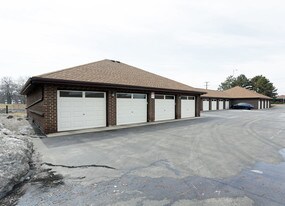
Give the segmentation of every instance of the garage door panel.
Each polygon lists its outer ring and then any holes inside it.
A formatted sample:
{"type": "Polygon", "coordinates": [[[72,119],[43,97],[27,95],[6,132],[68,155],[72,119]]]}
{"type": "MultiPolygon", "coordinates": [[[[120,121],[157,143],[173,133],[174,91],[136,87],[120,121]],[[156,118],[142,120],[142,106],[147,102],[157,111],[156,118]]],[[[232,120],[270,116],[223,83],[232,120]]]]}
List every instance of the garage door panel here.
{"type": "Polygon", "coordinates": [[[225,109],[229,109],[230,105],[229,107],[229,102],[228,99],[225,103],[225,109]]]}
{"type": "Polygon", "coordinates": [[[203,111],[209,111],[209,100],[204,100],[203,103],[203,111]]]}
{"type": "Polygon", "coordinates": [[[147,122],[147,103],[146,94],[140,94],[124,93],[120,93],[118,94],[117,95],[117,125],[141,123],[147,122]],[[122,97],[129,97],[127,98],[120,98],[122,97]]]}
{"type": "Polygon", "coordinates": [[[221,100],[219,100],[219,110],[223,110],[224,108],[224,102],[221,100]]]}
{"type": "Polygon", "coordinates": [[[181,118],[184,118],[195,117],[195,97],[186,97],[185,95],[185,97],[181,99],[181,118]]]}
{"type": "Polygon", "coordinates": [[[175,119],[175,100],[173,99],[155,99],[155,121],[168,120],[175,119]]]}
{"type": "Polygon", "coordinates": [[[217,101],[211,101],[211,110],[217,110],[217,101]]]}
{"type": "Polygon", "coordinates": [[[64,131],[80,129],[85,129],[89,128],[102,127],[106,126],[106,102],[105,93],[101,92],[96,92],[101,94],[104,98],[84,98],[85,91],[81,91],[82,97],[60,97],[60,91],[58,91],[58,131],[64,131]]]}

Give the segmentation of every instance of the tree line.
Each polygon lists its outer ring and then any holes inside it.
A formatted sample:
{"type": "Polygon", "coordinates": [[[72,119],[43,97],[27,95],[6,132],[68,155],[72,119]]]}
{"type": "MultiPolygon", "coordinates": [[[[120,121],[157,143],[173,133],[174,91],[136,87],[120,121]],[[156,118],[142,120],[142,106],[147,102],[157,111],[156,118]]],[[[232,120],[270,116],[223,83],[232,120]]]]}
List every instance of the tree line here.
{"type": "Polygon", "coordinates": [[[244,74],[238,75],[240,76],[235,77],[232,75],[227,77],[225,81],[220,84],[218,90],[223,91],[221,90],[226,90],[232,88],[236,86],[238,86],[252,90],[264,95],[274,98],[275,98],[278,93],[277,94],[277,89],[269,79],[262,75],[258,75],[252,78],[247,78],[244,74]]]}
{"type": "Polygon", "coordinates": [[[28,78],[26,77],[19,77],[18,79],[14,79],[11,77],[6,76],[1,78],[0,89],[0,103],[10,104],[14,103],[18,103],[25,104],[26,102],[26,100],[25,96],[21,95],[20,92],[22,88],[26,82],[28,78]]]}

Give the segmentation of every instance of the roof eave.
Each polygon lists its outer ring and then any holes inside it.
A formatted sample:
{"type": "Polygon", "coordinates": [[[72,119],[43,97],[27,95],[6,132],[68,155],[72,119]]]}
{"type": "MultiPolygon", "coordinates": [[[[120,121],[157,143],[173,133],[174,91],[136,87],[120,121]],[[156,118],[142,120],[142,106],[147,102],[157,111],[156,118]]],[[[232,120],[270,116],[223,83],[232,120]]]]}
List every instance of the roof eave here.
{"type": "Polygon", "coordinates": [[[238,99],[271,99],[273,98],[267,97],[233,97],[231,98],[238,99]]]}
{"type": "Polygon", "coordinates": [[[21,95],[26,95],[27,93],[27,92],[31,86],[32,78],[29,78],[23,87],[20,92],[21,95]]]}
{"type": "Polygon", "coordinates": [[[190,93],[199,95],[206,94],[206,92],[197,91],[193,90],[194,91],[188,90],[174,90],[162,88],[148,87],[134,86],[117,84],[101,83],[93,82],[79,81],[71,80],[57,79],[49,78],[37,77],[33,77],[28,80],[30,80],[30,84],[42,83],[51,84],[67,84],[79,86],[83,86],[81,85],[84,84],[88,86],[97,86],[111,88],[128,89],[133,88],[131,89],[143,90],[154,91],[152,90],[161,91],[165,91],[167,92],[172,91],[184,93],[190,93]]]}

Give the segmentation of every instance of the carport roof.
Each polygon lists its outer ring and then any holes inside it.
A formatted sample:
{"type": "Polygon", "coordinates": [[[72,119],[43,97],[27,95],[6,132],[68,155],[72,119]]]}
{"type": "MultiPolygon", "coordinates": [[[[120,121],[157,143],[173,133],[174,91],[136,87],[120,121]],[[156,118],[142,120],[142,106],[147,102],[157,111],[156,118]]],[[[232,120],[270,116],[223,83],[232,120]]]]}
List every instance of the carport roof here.
{"type": "Polygon", "coordinates": [[[250,99],[248,98],[254,99],[252,98],[261,99],[271,99],[270,97],[266,96],[251,90],[237,86],[236,87],[223,91],[230,96],[231,98],[246,99],[250,99]]]}
{"type": "Polygon", "coordinates": [[[155,74],[123,63],[118,61],[110,60],[105,60],[95,62],[74,67],[53,72],[33,77],[30,80],[23,88],[22,93],[25,94],[28,86],[30,84],[34,81],[35,82],[65,82],[66,84],[74,82],[81,83],[82,85],[86,84],[113,85],[117,87],[124,86],[128,88],[129,87],[157,89],[176,91],[194,92],[198,94],[204,94],[201,90],[155,74]]]}

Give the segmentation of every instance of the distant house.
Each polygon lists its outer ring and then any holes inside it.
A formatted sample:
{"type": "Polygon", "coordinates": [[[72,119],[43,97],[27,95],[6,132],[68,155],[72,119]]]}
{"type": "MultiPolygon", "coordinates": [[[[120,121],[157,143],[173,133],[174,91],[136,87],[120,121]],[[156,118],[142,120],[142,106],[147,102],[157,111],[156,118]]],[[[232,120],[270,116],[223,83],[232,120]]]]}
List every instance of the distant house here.
{"type": "Polygon", "coordinates": [[[158,75],[143,70],[114,60],[104,60],[96,62],[74,67],[37,76],[30,78],[23,88],[21,93],[27,96],[27,111],[28,117],[34,121],[41,129],[45,133],[52,133],[64,131],[120,125],[134,124],[157,121],[196,117],[200,116],[200,95],[206,93],[192,87],[158,75]]]}
{"type": "Polygon", "coordinates": [[[269,97],[248,89],[237,86],[235,87],[224,91],[208,90],[203,90],[205,89],[201,90],[208,93],[201,96],[202,101],[201,105],[202,111],[214,110],[218,110],[229,109],[232,105],[243,102],[246,103],[252,104],[254,107],[254,109],[263,109],[270,108],[270,100],[273,99],[269,97]]]}

